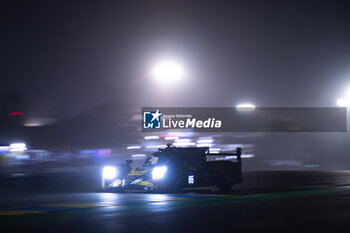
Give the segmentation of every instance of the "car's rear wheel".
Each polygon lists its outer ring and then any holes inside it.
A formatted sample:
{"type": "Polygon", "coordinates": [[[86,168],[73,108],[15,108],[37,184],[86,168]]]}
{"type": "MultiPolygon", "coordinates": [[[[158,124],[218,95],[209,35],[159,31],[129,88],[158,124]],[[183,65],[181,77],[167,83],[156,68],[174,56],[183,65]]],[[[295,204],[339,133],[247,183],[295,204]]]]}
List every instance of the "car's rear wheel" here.
{"type": "Polygon", "coordinates": [[[230,191],[234,184],[233,179],[231,177],[225,176],[223,177],[221,177],[218,183],[217,187],[219,192],[224,193],[226,193],[230,191]]]}

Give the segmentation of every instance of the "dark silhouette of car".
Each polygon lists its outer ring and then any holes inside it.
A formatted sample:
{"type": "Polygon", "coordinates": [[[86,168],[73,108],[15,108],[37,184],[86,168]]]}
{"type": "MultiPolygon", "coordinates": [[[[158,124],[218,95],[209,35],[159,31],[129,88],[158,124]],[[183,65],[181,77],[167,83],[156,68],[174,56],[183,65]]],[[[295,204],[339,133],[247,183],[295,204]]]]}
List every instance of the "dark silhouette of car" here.
{"type": "Polygon", "coordinates": [[[211,154],[208,147],[202,147],[180,148],[168,146],[166,149],[160,149],[147,158],[142,166],[132,169],[130,166],[131,161],[127,161],[127,164],[116,166],[106,166],[103,171],[102,188],[106,190],[123,192],[127,189],[142,189],[147,191],[162,192],[178,192],[184,189],[189,189],[203,187],[216,186],[220,192],[226,192],[230,190],[234,184],[242,183],[242,163],[241,156],[242,152],[241,148],[237,148],[235,152],[231,153],[227,153],[211,154]],[[229,156],[230,160],[222,160],[229,156]]]}

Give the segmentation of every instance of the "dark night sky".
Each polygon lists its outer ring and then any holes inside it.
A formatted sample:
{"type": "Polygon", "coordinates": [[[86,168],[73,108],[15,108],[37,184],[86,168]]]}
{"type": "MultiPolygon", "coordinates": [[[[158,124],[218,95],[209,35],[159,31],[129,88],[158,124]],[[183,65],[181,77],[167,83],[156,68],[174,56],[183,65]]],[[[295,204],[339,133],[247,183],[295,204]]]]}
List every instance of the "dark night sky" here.
{"type": "Polygon", "coordinates": [[[103,102],[114,99],[139,106],[233,106],[242,101],[250,101],[259,106],[335,106],[335,101],[350,82],[350,28],[349,3],[337,1],[162,1],[153,1],[52,1],[6,1],[1,4],[1,74],[0,93],[9,90],[15,90],[23,95],[30,117],[47,117],[58,109],[72,115],[103,102]],[[188,74],[187,80],[175,87],[160,87],[147,76],[154,59],[170,54],[182,61],[188,74]]]}

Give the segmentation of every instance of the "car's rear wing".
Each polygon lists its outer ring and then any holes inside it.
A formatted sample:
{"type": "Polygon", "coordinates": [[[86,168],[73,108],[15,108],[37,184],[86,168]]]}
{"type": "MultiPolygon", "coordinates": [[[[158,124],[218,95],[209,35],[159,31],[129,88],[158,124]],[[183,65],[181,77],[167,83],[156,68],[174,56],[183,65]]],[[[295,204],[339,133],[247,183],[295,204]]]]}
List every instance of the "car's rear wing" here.
{"type": "Polygon", "coordinates": [[[237,160],[237,162],[241,163],[242,161],[241,154],[242,156],[242,149],[241,147],[237,147],[235,152],[227,153],[207,153],[206,156],[234,156],[237,160]]]}
{"type": "Polygon", "coordinates": [[[169,143],[166,148],[160,148],[159,147],[158,152],[153,153],[153,156],[157,157],[164,156],[173,156],[177,157],[182,156],[186,156],[194,158],[197,160],[203,160],[205,161],[207,156],[214,158],[213,160],[227,160],[236,159],[238,164],[242,163],[241,157],[242,153],[242,149],[241,147],[237,147],[235,152],[219,153],[210,153],[210,148],[208,147],[186,147],[188,148],[171,147],[169,143]],[[223,156],[227,157],[224,159],[216,159],[213,157],[225,157],[223,156]],[[231,158],[226,158],[228,157],[233,157],[231,158]]]}
{"type": "Polygon", "coordinates": [[[206,158],[207,162],[211,164],[211,166],[218,168],[223,171],[229,172],[233,179],[235,183],[242,183],[243,180],[242,175],[242,148],[238,147],[235,152],[229,153],[208,153],[206,158]]]}
{"type": "Polygon", "coordinates": [[[242,149],[241,147],[237,147],[235,152],[229,153],[207,153],[206,156],[213,156],[217,157],[213,160],[206,158],[207,162],[213,162],[218,160],[230,162],[238,169],[236,169],[240,174],[242,171],[242,156],[241,158],[242,153],[242,149]],[[236,161],[232,161],[232,159],[236,159],[236,161]],[[221,156],[221,160],[220,158],[221,156]]]}

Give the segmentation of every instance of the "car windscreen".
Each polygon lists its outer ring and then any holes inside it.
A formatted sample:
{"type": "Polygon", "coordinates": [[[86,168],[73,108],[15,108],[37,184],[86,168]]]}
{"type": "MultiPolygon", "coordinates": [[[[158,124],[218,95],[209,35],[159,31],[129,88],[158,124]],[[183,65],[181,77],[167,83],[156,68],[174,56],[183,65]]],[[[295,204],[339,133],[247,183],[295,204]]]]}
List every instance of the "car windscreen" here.
{"type": "Polygon", "coordinates": [[[158,163],[158,159],[160,158],[157,157],[152,156],[148,157],[145,161],[143,165],[143,167],[149,167],[158,163]]]}

